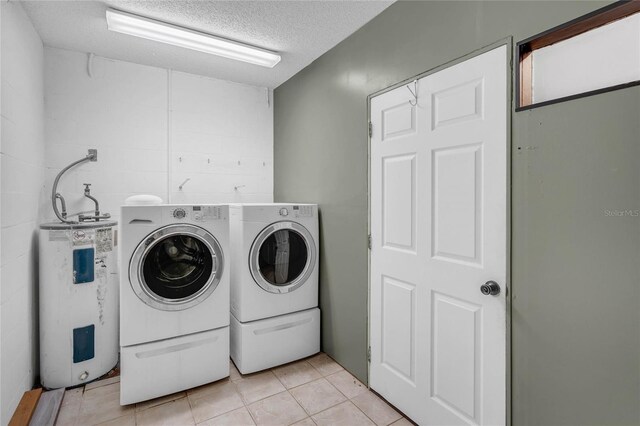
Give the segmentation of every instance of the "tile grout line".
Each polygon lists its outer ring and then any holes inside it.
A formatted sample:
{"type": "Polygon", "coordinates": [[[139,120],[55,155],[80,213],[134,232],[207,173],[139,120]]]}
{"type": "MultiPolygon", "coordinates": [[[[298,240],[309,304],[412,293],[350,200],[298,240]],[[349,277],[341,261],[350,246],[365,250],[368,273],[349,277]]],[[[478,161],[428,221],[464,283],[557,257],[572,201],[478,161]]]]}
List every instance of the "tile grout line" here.
{"type": "Polygon", "coordinates": [[[303,410],[307,415],[307,417],[311,418],[311,414],[309,412],[301,403],[290,391],[291,390],[287,390],[287,391],[289,394],[294,400],[303,410]]]}
{"type": "MultiPolygon", "coordinates": [[[[345,400],[347,401],[343,401],[335,405],[324,409],[313,415],[314,416],[318,415],[331,409],[348,402],[355,406],[358,410],[359,410],[357,406],[350,401],[352,400],[345,400]]],[[[365,415],[366,417],[366,414],[365,415]]]]}
{"type": "Polygon", "coordinates": [[[358,410],[367,418],[374,424],[377,425],[377,423],[361,409],[350,399],[349,402],[351,402],[356,408],[358,410]]]}
{"type": "MultiPolygon", "coordinates": [[[[194,426],[196,425],[196,422],[195,417],[193,411],[193,409],[191,405],[191,402],[187,396],[187,403],[189,407],[189,412],[193,421],[194,426]]],[[[174,401],[171,402],[175,402],[175,399],[174,401]]],[[[185,394],[186,396],[186,391],[185,394]]]]}
{"type": "Polygon", "coordinates": [[[329,384],[330,385],[335,389],[342,395],[346,398],[346,400],[350,401],[350,398],[339,389],[332,383],[327,378],[326,380],[327,375],[326,377],[323,377],[329,384]]]}
{"type": "MultiPolygon", "coordinates": [[[[374,394],[377,398],[381,399],[382,402],[390,408],[401,416],[400,419],[397,419],[391,422],[386,424],[385,426],[389,426],[397,421],[398,421],[404,418],[405,417],[401,414],[393,407],[385,401],[378,397],[378,396],[374,394]]],[[[349,399],[349,401],[360,411],[375,424],[377,425],[373,418],[372,418],[363,411],[365,410],[360,409],[360,407],[352,401],[353,398],[349,399]]],[[[362,395],[361,393],[360,395],[356,395],[354,398],[358,397],[358,396],[362,395]]],[[[371,392],[370,388],[367,392],[371,392]]]]}
{"type": "Polygon", "coordinates": [[[85,402],[84,397],[85,399],[85,387],[87,386],[83,386],[82,389],[82,391],[80,403],[78,409],[77,416],[74,420],[74,425],[78,423],[77,422],[79,418],[82,414],[82,410],[85,402]]]}
{"type": "MultiPolygon", "coordinates": [[[[186,399],[187,399],[187,403],[189,407],[189,411],[193,420],[194,425],[196,425],[195,417],[193,413],[193,407],[191,403],[191,399],[189,397],[188,393],[185,391],[184,391],[186,399]]],[[[205,421],[208,420],[207,418],[205,421]]],[[[137,421],[136,424],[137,426],[137,421]]],[[[180,397],[179,399],[181,399],[180,397]]],[[[151,408],[153,408],[152,406],[151,408]]]]}
{"type": "MultiPolygon", "coordinates": [[[[275,376],[280,380],[282,384],[285,388],[286,390],[290,390],[295,389],[299,387],[325,377],[321,376],[320,378],[309,380],[311,381],[307,382],[294,386],[290,387],[292,388],[287,388],[285,384],[279,379],[277,375],[275,376]]],[[[320,374],[315,368],[313,369],[320,374]]],[[[302,361],[297,361],[300,362],[304,362],[302,361]]],[[[310,364],[309,365],[313,368],[310,364]]]]}
{"type": "MultiPolygon", "coordinates": [[[[233,385],[234,392],[239,396],[240,400],[245,408],[248,406],[245,403],[244,399],[238,390],[236,383],[228,377],[225,378],[218,381],[203,385],[201,386],[207,386],[215,384],[222,384],[220,382],[226,379],[228,383],[233,385]]],[[[194,419],[194,424],[200,424],[210,420],[229,413],[243,407],[236,407],[238,408],[228,410],[206,419],[198,423],[195,422],[195,416],[194,419]]],[[[193,407],[191,404],[191,398],[189,398],[189,395],[186,390],[185,392],[191,411],[193,417],[193,407]]],[[[210,394],[206,393],[202,397],[198,398],[194,397],[194,401],[202,399],[210,394]]]]}
{"type": "MultiPolygon", "coordinates": [[[[350,401],[350,399],[345,395],[330,382],[325,378],[327,377],[322,377],[319,379],[313,380],[304,384],[300,385],[296,387],[301,387],[303,386],[323,379],[333,388],[341,395],[345,398],[345,401],[342,401],[335,404],[331,406],[326,408],[326,409],[312,415],[315,415],[321,412],[334,407],[343,403],[343,402],[350,401]]],[[[313,416],[303,407],[302,407],[309,415],[309,417],[313,416]]],[[[300,403],[294,395],[292,394],[293,398],[300,404],[300,403]]]]}
{"type": "Polygon", "coordinates": [[[285,389],[285,390],[289,390],[288,389],[286,385],[278,376],[275,372],[275,371],[277,367],[273,368],[272,367],[269,371],[272,373],[285,389]]]}
{"type": "MultiPolygon", "coordinates": [[[[257,426],[257,420],[254,416],[250,409],[249,409],[247,405],[244,405],[245,410],[248,412],[255,426],[256,424],[257,426]]],[[[243,399],[241,395],[241,398],[243,401],[244,404],[244,397],[243,399]]]]}

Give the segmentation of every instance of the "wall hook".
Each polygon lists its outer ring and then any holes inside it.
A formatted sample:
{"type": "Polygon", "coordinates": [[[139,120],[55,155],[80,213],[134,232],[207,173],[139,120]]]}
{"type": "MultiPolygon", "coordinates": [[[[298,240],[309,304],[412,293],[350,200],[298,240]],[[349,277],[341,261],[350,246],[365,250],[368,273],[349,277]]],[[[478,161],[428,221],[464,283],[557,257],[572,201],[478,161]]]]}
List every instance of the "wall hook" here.
{"type": "Polygon", "coordinates": [[[91,79],[92,77],[93,79],[93,60],[95,55],[92,53],[88,53],[87,66],[87,73],[91,79]]]}
{"type": "Polygon", "coordinates": [[[413,81],[414,86],[414,90],[411,89],[409,85],[406,85],[406,87],[410,92],[414,98],[414,101],[409,100],[410,105],[412,106],[416,106],[418,102],[418,81],[416,80],[413,81]]]}
{"type": "Polygon", "coordinates": [[[187,182],[191,180],[192,179],[188,178],[180,185],[179,186],[179,190],[182,191],[184,186],[187,182]]]}

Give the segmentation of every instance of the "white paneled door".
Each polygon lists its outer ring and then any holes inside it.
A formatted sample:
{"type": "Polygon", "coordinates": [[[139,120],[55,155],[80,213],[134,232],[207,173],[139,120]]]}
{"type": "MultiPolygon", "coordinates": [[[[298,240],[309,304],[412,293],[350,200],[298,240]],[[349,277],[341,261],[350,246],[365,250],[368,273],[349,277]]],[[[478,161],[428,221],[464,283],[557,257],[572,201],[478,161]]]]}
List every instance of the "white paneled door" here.
{"type": "Polygon", "coordinates": [[[420,79],[417,83],[417,105],[413,95],[414,85],[402,86],[371,99],[371,256],[370,337],[371,351],[370,386],[420,425],[502,425],[506,423],[506,290],[507,268],[507,46],[503,46],[420,79]]]}

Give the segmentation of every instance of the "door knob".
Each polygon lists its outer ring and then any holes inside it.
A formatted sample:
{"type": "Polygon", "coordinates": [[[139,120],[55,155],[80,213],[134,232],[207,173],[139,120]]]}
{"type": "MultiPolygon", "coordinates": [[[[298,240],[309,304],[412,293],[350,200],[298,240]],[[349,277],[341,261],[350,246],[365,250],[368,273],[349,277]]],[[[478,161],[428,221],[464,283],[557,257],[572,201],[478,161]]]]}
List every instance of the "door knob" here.
{"type": "Polygon", "coordinates": [[[480,287],[481,293],[484,295],[498,295],[500,292],[500,286],[494,281],[488,281],[480,287]]]}

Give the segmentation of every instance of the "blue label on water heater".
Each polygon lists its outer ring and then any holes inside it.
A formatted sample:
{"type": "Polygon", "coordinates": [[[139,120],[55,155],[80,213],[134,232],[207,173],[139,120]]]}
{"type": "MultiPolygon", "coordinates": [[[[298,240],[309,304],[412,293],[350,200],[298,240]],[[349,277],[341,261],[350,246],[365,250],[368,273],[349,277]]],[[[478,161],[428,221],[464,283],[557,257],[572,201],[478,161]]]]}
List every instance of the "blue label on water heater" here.
{"type": "Polygon", "coordinates": [[[94,262],[95,252],[94,248],[86,248],[80,249],[73,250],[73,283],[76,284],[88,283],[94,281],[94,262]]]}
{"type": "Polygon", "coordinates": [[[95,354],[95,327],[93,324],[88,326],[79,328],[73,329],[73,363],[77,363],[94,358],[95,354]]]}

